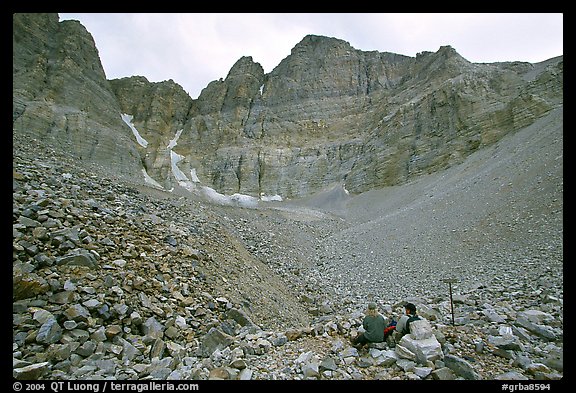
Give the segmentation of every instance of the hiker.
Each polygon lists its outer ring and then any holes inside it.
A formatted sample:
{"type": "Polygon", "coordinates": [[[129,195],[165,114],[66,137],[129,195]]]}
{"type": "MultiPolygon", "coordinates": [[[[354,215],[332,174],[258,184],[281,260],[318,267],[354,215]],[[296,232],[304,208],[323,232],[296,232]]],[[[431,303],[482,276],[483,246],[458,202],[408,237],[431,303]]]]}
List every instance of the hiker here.
{"type": "Polygon", "coordinates": [[[373,302],[369,302],[362,325],[366,332],[359,334],[352,339],[352,344],[357,348],[369,343],[378,343],[384,341],[384,330],[387,325],[386,321],[382,315],[378,312],[376,304],[373,302]]]}
{"type": "Polygon", "coordinates": [[[409,302],[404,305],[405,315],[401,316],[396,326],[395,331],[395,341],[397,342],[406,334],[410,333],[410,328],[409,326],[412,321],[420,319],[416,314],[416,306],[412,303],[409,302]]]}

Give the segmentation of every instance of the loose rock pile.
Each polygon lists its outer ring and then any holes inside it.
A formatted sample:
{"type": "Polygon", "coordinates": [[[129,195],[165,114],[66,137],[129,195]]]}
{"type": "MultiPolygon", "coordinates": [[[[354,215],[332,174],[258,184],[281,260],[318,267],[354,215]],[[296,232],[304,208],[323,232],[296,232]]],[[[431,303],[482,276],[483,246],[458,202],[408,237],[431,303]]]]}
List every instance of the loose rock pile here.
{"type": "Polygon", "coordinates": [[[315,265],[319,251],[313,236],[322,237],[342,224],[335,218],[293,221],[278,209],[248,210],[213,206],[196,200],[154,195],[125,182],[79,166],[57,152],[36,146],[33,140],[15,139],[13,182],[13,376],[18,379],[450,379],[560,379],[563,374],[563,302],[561,288],[555,285],[535,291],[504,276],[490,285],[457,292],[454,299],[457,318],[453,327],[450,318],[450,304],[445,296],[376,300],[385,317],[399,318],[404,300],[417,303],[419,314],[429,320],[441,351],[431,358],[406,349],[406,345],[383,343],[359,350],[352,347],[349,340],[361,327],[365,297],[351,295],[340,298],[324,288],[315,265]],[[246,285],[246,298],[239,297],[237,286],[246,285]],[[269,293],[253,294],[269,284],[269,293]]]}

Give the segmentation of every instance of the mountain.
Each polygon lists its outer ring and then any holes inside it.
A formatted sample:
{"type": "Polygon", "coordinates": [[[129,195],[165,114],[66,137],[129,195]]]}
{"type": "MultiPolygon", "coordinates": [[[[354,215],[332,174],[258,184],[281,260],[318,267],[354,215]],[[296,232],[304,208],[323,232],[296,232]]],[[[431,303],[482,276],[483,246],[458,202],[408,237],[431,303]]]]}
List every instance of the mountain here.
{"type": "Polygon", "coordinates": [[[341,184],[352,194],[403,183],[422,174],[436,172],[462,162],[470,154],[535,121],[563,103],[563,56],[536,64],[517,62],[482,64],[469,62],[448,45],[413,57],[392,53],[357,50],[344,40],[308,34],[268,75],[250,56],[241,57],[232,67],[225,79],[211,82],[194,101],[175,81],[151,82],[141,75],[107,81],[91,34],[77,21],[59,21],[56,14],[15,14],[13,18],[13,132],[31,133],[46,143],[63,149],[80,160],[101,165],[108,171],[165,189],[183,188],[193,192],[204,191],[212,195],[274,196],[285,199],[307,196],[341,184]]]}
{"type": "Polygon", "coordinates": [[[418,380],[470,379],[563,380],[564,265],[563,260],[563,150],[562,57],[536,64],[520,63],[471,64],[448,46],[410,58],[402,55],[357,51],[335,38],[308,36],[268,75],[249,57],[241,57],[224,80],[211,82],[194,101],[173,81],[151,83],[141,76],[106,81],[91,35],[78,22],[58,22],[58,15],[14,15],[13,108],[13,314],[12,365],[14,379],[205,380],[209,379],[418,380]],[[407,300],[417,305],[419,315],[429,320],[437,342],[432,346],[378,343],[376,348],[353,349],[349,340],[360,330],[367,301],[375,301],[384,317],[398,319],[407,300]],[[271,198],[303,196],[280,203],[259,203],[258,192],[271,198]],[[253,209],[237,208],[230,203],[256,204],[253,209]],[[207,203],[197,192],[223,203],[207,203]]]}
{"type": "Polygon", "coordinates": [[[54,146],[87,163],[103,163],[110,170],[127,175],[137,173],[141,167],[140,156],[133,141],[133,136],[120,117],[120,108],[105,76],[93,38],[87,30],[77,21],[59,21],[57,14],[13,14],[13,132],[29,133],[41,139],[44,143],[54,146]]]}

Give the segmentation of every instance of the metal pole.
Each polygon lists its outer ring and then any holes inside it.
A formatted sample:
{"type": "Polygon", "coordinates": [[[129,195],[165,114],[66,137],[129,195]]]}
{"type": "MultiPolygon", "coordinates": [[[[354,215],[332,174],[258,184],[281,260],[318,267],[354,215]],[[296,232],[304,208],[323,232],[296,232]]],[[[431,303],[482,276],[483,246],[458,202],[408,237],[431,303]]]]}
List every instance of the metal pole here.
{"type": "Polygon", "coordinates": [[[449,282],[450,301],[451,308],[452,324],[453,327],[455,325],[454,316],[453,300],[452,295],[452,289],[451,282],[449,282]]]}
{"type": "Polygon", "coordinates": [[[453,300],[452,291],[452,283],[456,283],[458,280],[454,278],[449,278],[447,279],[441,280],[449,284],[449,288],[450,302],[451,310],[452,326],[454,326],[455,325],[454,314],[453,300]]]}

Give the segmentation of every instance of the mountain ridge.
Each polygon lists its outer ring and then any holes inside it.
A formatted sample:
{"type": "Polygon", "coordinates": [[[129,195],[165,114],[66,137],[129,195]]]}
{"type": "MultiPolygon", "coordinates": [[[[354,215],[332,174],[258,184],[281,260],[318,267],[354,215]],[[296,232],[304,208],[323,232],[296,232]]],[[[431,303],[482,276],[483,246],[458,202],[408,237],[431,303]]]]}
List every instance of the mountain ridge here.
{"type": "Polygon", "coordinates": [[[527,125],[562,103],[563,57],[548,60],[545,67],[519,62],[482,64],[469,62],[448,45],[440,47],[437,52],[422,52],[413,57],[384,52],[358,50],[339,38],[306,35],[268,75],[251,56],[242,56],[231,68],[225,79],[210,82],[194,100],[173,80],[151,83],[143,76],[106,80],[93,39],[79,22],[57,22],[57,15],[16,15],[14,19],[14,52],[13,127],[15,132],[32,132],[54,145],[59,145],[82,160],[104,163],[110,170],[145,181],[147,176],[166,190],[181,187],[194,193],[206,187],[225,195],[237,193],[258,198],[262,195],[277,195],[285,199],[302,197],[340,183],[353,193],[405,182],[413,177],[443,169],[460,162],[473,151],[493,143],[506,134],[527,125]],[[146,147],[140,146],[122,119],[123,114],[132,116],[135,129],[150,142],[146,147]],[[178,144],[168,149],[167,144],[179,133],[178,144]],[[48,86],[39,88],[40,80],[47,80],[48,86]]]}

